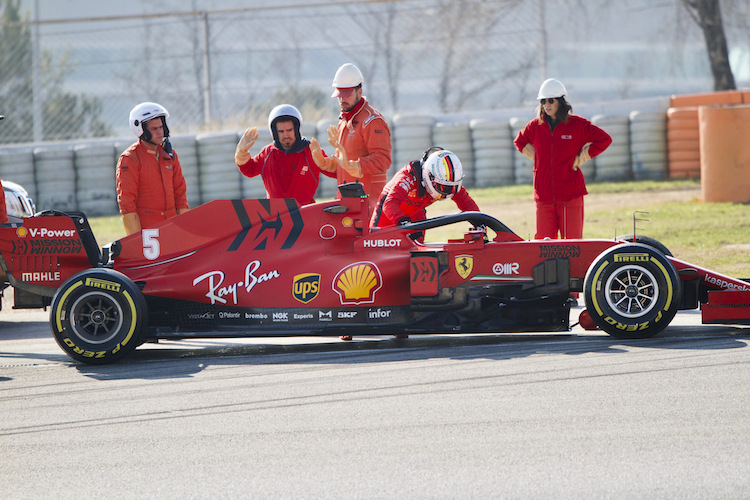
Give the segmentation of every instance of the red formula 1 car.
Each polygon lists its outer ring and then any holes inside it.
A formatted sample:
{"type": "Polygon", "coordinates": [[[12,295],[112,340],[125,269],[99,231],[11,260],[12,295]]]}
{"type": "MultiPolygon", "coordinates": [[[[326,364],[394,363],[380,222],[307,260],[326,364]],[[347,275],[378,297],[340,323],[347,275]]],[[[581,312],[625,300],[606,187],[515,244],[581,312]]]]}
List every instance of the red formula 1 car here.
{"type": "Polygon", "coordinates": [[[587,309],[580,321],[622,338],[652,337],[667,326],[678,310],[702,307],[704,323],[750,323],[750,284],[674,259],[662,245],[652,240],[523,240],[499,221],[483,213],[472,212],[450,215],[377,231],[368,229],[369,208],[356,184],[342,199],[300,207],[292,200],[222,200],[209,203],[99,249],[84,215],[46,212],[0,228],[0,263],[16,293],[16,307],[51,307],[50,324],[56,341],[71,358],[88,363],[109,363],[120,359],[148,340],[218,337],[569,331],[569,293],[583,290],[587,309]],[[463,238],[442,243],[419,243],[414,236],[431,228],[463,222],[486,226],[497,235],[489,242],[481,230],[469,230],[463,238]]]}

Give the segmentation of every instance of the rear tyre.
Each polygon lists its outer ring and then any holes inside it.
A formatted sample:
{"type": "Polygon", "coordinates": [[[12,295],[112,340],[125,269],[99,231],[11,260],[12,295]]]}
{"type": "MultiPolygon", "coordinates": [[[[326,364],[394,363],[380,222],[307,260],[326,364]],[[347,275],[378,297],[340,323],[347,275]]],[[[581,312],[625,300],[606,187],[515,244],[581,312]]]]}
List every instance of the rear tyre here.
{"type": "Polygon", "coordinates": [[[58,290],[53,299],[51,307],[50,323],[53,334],[59,346],[73,359],[90,364],[102,364],[111,363],[123,358],[135,349],[140,343],[147,319],[147,308],[145,300],[140,290],[131,280],[121,273],[107,269],[89,269],[74,276],[65,282],[58,290]]]}
{"type": "Polygon", "coordinates": [[[647,338],[655,335],[665,328],[674,317],[679,307],[681,290],[679,278],[673,265],[662,253],[648,245],[635,243],[615,246],[602,253],[590,266],[584,281],[584,295],[588,312],[594,322],[603,330],[614,337],[623,338],[647,338]]]}

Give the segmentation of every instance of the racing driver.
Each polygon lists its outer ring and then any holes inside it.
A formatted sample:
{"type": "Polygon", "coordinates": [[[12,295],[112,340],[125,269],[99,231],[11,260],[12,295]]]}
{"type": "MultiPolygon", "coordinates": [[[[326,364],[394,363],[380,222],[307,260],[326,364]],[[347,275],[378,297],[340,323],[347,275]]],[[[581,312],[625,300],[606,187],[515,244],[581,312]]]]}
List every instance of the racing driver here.
{"type": "Polygon", "coordinates": [[[454,153],[438,147],[434,147],[427,150],[420,161],[412,161],[397,172],[384,188],[378,200],[370,222],[370,228],[384,228],[426,219],[426,208],[438,200],[452,199],[461,211],[479,211],[478,206],[462,185],[463,171],[460,161],[454,153]]]}
{"type": "Polygon", "coordinates": [[[285,104],[274,107],[269,115],[268,125],[274,141],[263,148],[256,156],[252,157],[248,150],[256,141],[259,135],[256,127],[246,129],[236,148],[235,161],[242,174],[248,177],[261,175],[268,198],[294,198],[299,205],[314,204],[314,196],[319,184],[319,176],[321,172],[326,176],[336,178],[337,159],[325,155],[316,139],[309,141],[301,135],[300,129],[303,122],[300,112],[293,106],[285,104]]]}

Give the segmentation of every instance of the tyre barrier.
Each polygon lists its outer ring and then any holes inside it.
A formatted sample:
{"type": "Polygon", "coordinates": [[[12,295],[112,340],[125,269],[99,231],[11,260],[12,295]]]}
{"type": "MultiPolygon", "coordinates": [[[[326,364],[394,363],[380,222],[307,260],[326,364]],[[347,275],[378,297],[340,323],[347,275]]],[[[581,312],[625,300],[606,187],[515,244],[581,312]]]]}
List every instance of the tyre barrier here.
{"type": "Polygon", "coordinates": [[[242,175],[234,162],[235,151],[238,140],[238,132],[200,134],[196,136],[197,151],[200,168],[200,197],[203,203],[218,199],[241,199],[241,179],[242,175]]]}
{"type": "MultiPolygon", "coordinates": [[[[632,179],[629,127],[630,119],[628,115],[595,115],[590,122],[606,131],[612,138],[612,144],[603,152],[593,159],[594,167],[594,178],[598,181],[619,181],[632,179]]],[[[585,177],[587,171],[582,168],[585,177]]]]}
{"type": "MultiPolygon", "coordinates": [[[[115,165],[115,172],[117,168],[116,168],[119,163],[120,158],[123,152],[127,150],[135,142],[130,140],[121,140],[123,139],[114,141],[114,145],[115,165]]],[[[118,203],[118,214],[119,212],[119,201],[118,203]]]]}
{"type": "Polygon", "coordinates": [[[14,182],[25,188],[32,200],[37,204],[36,178],[34,164],[34,147],[30,146],[17,146],[9,147],[3,146],[0,150],[0,179],[14,182]]]}
{"type": "MultiPolygon", "coordinates": [[[[534,162],[525,156],[513,145],[513,168],[515,184],[533,184],[533,176],[534,162]]],[[[509,123],[511,130],[513,141],[517,137],[519,132],[523,130],[528,122],[528,121],[515,117],[510,119],[509,123]]]]}
{"type": "Polygon", "coordinates": [[[474,159],[474,155],[469,122],[436,122],[433,127],[432,132],[432,137],[433,145],[441,147],[452,152],[457,155],[463,168],[464,174],[462,183],[464,187],[471,187],[475,185],[474,159]]]}
{"type": "Polygon", "coordinates": [[[434,145],[432,139],[432,130],[435,122],[434,118],[430,116],[414,115],[396,115],[393,120],[392,135],[392,164],[388,171],[388,179],[392,178],[395,173],[405,165],[412,161],[420,159],[425,150],[434,145]]]}
{"type": "Polygon", "coordinates": [[[195,135],[178,136],[170,137],[171,144],[178,157],[186,185],[186,193],[189,206],[193,208],[201,204],[199,166],[197,149],[195,135]]]}
{"type": "Polygon", "coordinates": [[[514,184],[513,157],[513,145],[510,125],[508,121],[496,121],[481,119],[474,119],[469,122],[474,156],[474,185],[478,187],[509,185],[514,184]]]}
{"type": "Polygon", "coordinates": [[[630,145],[633,174],[634,180],[661,180],[667,177],[666,113],[649,113],[634,111],[629,114],[630,124],[630,145]]]}
{"type": "MultiPolygon", "coordinates": [[[[234,160],[234,155],[237,144],[244,133],[244,129],[237,133],[235,144],[235,149],[232,153],[232,163],[239,176],[240,180],[241,197],[245,199],[263,199],[267,197],[261,175],[253,177],[248,177],[241,173],[234,160]]],[[[253,157],[260,153],[263,148],[270,144],[273,140],[269,129],[265,127],[259,127],[258,130],[259,137],[249,150],[249,152],[253,157]]]]}
{"type": "Polygon", "coordinates": [[[74,148],[77,209],[90,216],[105,216],[116,215],[119,211],[116,188],[116,166],[117,160],[115,156],[114,141],[78,144],[74,148]]]}
{"type": "Polygon", "coordinates": [[[69,144],[55,144],[34,148],[34,162],[37,181],[36,185],[37,195],[34,201],[38,211],[46,210],[77,211],[76,190],[76,176],[73,146],[69,144]]]}
{"type": "Polygon", "coordinates": [[[668,178],[700,178],[700,137],[697,105],[685,107],[672,107],[667,110],[667,138],[668,160],[668,178]]]}
{"type": "MultiPolygon", "coordinates": [[[[39,209],[81,210],[95,215],[116,212],[115,167],[120,155],[135,141],[127,139],[111,141],[91,141],[74,146],[70,144],[7,146],[0,151],[0,177],[18,183],[27,190],[39,209]],[[106,159],[112,154],[112,167],[107,167],[106,159]]],[[[435,117],[420,115],[396,115],[391,126],[393,150],[389,178],[404,165],[420,158],[426,149],[435,145],[451,150],[459,156],[466,171],[465,185],[478,187],[514,184],[531,184],[533,180],[533,163],[514,148],[513,140],[529,121],[524,118],[500,119],[484,118],[463,122],[436,122],[435,117]]],[[[701,168],[697,107],[671,108],[666,114],[635,111],[628,116],[598,116],[591,119],[613,136],[613,144],[600,156],[581,166],[587,181],[620,180],[624,178],[649,179],[699,177],[701,168]]],[[[234,150],[243,130],[238,132],[175,136],[171,138],[173,148],[177,151],[186,181],[190,207],[216,199],[245,198],[266,198],[261,177],[245,178],[234,165],[234,150]]],[[[316,123],[303,125],[302,135],[310,139],[315,136],[328,156],[335,152],[328,142],[327,128],[339,120],[321,120],[316,123]]],[[[316,199],[330,199],[336,195],[337,180],[322,175],[316,199]]],[[[272,140],[267,127],[259,127],[259,138],[249,151],[254,156],[272,140]]]]}
{"type": "MultiPolygon", "coordinates": [[[[339,121],[323,119],[317,122],[316,127],[316,136],[322,150],[329,156],[333,156],[336,152],[329,142],[328,134],[328,130],[331,125],[337,126],[339,121]]],[[[336,178],[331,178],[321,174],[319,181],[319,185],[315,199],[318,200],[335,198],[337,191],[337,182],[336,178]]]]}

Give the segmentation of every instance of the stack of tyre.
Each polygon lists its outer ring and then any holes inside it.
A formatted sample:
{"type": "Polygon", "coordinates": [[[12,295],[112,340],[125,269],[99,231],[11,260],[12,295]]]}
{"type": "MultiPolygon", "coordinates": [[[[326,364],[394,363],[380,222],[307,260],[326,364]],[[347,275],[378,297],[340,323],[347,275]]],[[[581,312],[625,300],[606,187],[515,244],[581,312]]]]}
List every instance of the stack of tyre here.
{"type": "Polygon", "coordinates": [[[76,195],[76,184],[75,155],[72,145],[64,144],[52,144],[47,146],[35,147],[34,152],[34,160],[37,183],[36,182],[37,194],[35,201],[38,210],[77,211],[76,195]]]}
{"type": "MultiPolygon", "coordinates": [[[[612,137],[612,143],[606,150],[594,159],[595,177],[596,181],[620,181],[627,180],[632,178],[629,125],[630,119],[628,115],[605,115],[601,114],[592,117],[591,122],[606,131],[612,137]]],[[[587,180],[591,180],[587,171],[589,166],[587,162],[582,168],[583,173],[587,180]]]]}
{"type": "Polygon", "coordinates": [[[196,137],[193,135],[178,136],[170,137],[171,144],[178,157],[186,185],[187,199],[191,209],[201,204],[200,189],[200,182],[198,156],[196,141],[196,137]]]}
{"type": "MultiPolygon", "coordinates": [[[[267,197],[261,175],[253,177],[247,177],[240,172],[235,162],[234,157],[235,152],[233,149],[231,161],[240,178],[241,188],[241,197],[244,199],[263,199],[267,197]]],[[[260,151],[273,141],[269,128],[264,127],[258,127],[258,131],[259,137],[248,151],[253,157],[260,153],[260,151]]],[[[235,143],[235,151],[237,144],[246,130],[242,130],[238,132],[235,143]]]]}
{"type": "MultiPolygon", "coordinates": [[[[316,137],[320,145],[321,149],[325,152],[327,156],[334,156],[336,152],[329,142],[328,133],[329,126],[338,126],[338,120],[332,120],[322,119],[316,123],[316,137]]],[[[316,193],[316,200],[329,199],[336,197],[337,187],[337,180],[321,174],[320,178],[319,187],[316,193]]]]}
{"type": "Polygon", "coordinates": [[[668,169],[670,178],[699,178],[701,169],[700,150],[699,115],[698,106],[686,106],[682,107],[672,107],[667,110],[667,140],[669,164],[668,169]]]}
{"type": "Polygon", "coordinates": [[[474,119],[469,122],[474,156],[474,185],[478,187],[509,185],[514,183],[513,147],[513,139],[509,122],[505,120],[474,119]]]}
{"type": "MultiPolygon", "coordinates": [[[[513,171],[516,184],[533,184],[533,174],[534,162],[525,156],[517,150],[511,141],[513,148],[513,171]]],[[[513,140],[517,137],[518,133],[524,129],[528,121],[517,117],[510,119],[509,123],[513,140]]]]}
{"type": "Polygon", "coordinates": [[[629,116],[630,120],[630,142],[633,176],[635,180],[658,180],[667,178],[666,113],[653,112],[649,113],[637,111],[632,111],[629,116]]]}
{"type": "Polygon", "coordinates": [[[432,141],[434,146],[439,146],[446,150],[453,152],[460,160],[463,170],[463,186],[467,187],[471,187],[475,185],[474,161],[474,153],[469,122],[441,122],[434,123],[432,134],[432,141]]]}
{"type": "Polygon", "coordinates": [[[392,178],[395,173],[405,165],[412,161],[421,159],[424,152],[433,145],[432,132],[435,121],[434,117],[419,115],[396,115],[393,120],[392,133],[392,165],[388,172],[388,179],[392,178]]]}
{"type": "Polygon", "coordinates": [[[0,150],[0,180],[14,182],[25,188],[31,198],[38,207],[34,163],[34,147],[30,146],[19,146],[7,147],[3,146],[0,150]]]}
{"type": "Polygon", "coordinates": [[[80,144],[74,147],[76,190],[75,189],[78,210],[83,212],[88,216],[96,216],[113,215],[118,213],[118,208],[116,188],[116,160],[113,140],[80,144]]]}
{"type": "Polygon", "coordinates": [[[200,172],[200,197],[203,203],[219,199],[238,199],[242,196],[241,189],[241,175],[234,161],[235,150],[238,140],[238,132],[224,132],[220,133],[206,133],[197,135],[196,140],[200,172]]]}

